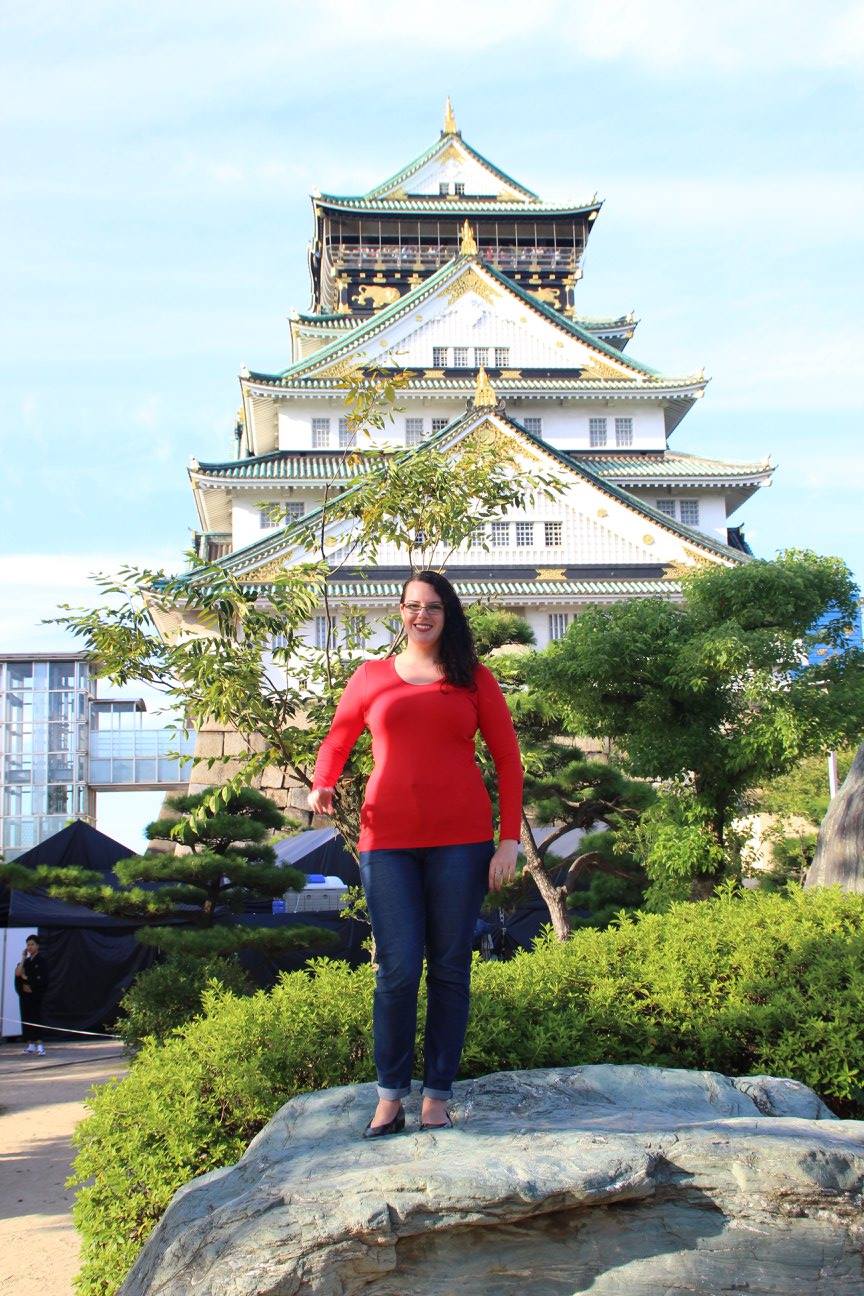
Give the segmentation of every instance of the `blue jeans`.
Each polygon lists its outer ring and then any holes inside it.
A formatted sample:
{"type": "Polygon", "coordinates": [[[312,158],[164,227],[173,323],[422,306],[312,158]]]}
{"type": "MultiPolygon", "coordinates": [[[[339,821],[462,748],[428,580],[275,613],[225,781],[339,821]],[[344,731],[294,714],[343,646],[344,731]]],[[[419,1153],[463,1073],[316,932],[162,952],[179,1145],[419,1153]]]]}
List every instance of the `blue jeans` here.
{"type": "Polygon", "coordinates": [[[430,1098],[449,1099],[459,1063],[468,1020],[471,955],[476,921],[487,890],[489,864],[495,849],[491,841],[410,849],[382,849],[360,852],[360,869],[376,946],[378,965],[373,1006],[374,1046],[379,1098],[396,1100],[411,1092],[418,995],[424,952],[426,956],[427,1009],[425,1028],[423,1093],[430,1098]]]}

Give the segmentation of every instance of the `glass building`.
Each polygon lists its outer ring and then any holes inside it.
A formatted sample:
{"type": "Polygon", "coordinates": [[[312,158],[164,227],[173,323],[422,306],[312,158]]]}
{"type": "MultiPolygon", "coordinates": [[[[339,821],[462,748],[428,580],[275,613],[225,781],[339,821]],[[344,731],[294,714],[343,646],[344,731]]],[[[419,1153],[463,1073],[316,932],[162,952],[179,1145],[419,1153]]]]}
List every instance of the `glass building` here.
{"type": "Polygon", "coordinates": [[[145,704],[141,699],[97,699],[95,675],[86,654],[0,655],[0,854],[9,861],[64,828],[70,820],[81,818],[95,824],[97,790],[185,790],[188,782],[181,757],[194,751],[194,734],[185,738],[171,728],[143,728],[145,704]]]}

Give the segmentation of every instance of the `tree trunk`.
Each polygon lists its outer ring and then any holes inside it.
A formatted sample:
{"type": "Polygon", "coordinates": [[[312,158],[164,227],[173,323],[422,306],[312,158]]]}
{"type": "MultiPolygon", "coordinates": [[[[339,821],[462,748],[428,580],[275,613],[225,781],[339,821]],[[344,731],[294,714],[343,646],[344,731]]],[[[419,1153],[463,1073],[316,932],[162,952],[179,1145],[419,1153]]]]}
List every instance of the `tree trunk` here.
{"type": "Polygon", "coordinates": [[[691,879],[690,896],[691,901],[701,901],[710,899],[714,892],[718,882],[718,877],[713,874],[697,874],[691,879]]]}
{"type": "Polygon", "coordinates": [[[521,841],[526,855],[525,871],[529,874],[536,885],[548,909],[556,938],[562,942],[570,939],[571,931],[566,905],[567,895],[567,886],[555,886],[547,874],[535,843],[530,825],[523,810],[522,819],[521,841]]]}
{"type": "Polygon", "coordinates": [[[814,858],[804,882],[805,887],[837,885],[847,891],[864,892],[864,743],[857,752],[849,772],[837,794],[832,800],[820,827],[814,858]]]}

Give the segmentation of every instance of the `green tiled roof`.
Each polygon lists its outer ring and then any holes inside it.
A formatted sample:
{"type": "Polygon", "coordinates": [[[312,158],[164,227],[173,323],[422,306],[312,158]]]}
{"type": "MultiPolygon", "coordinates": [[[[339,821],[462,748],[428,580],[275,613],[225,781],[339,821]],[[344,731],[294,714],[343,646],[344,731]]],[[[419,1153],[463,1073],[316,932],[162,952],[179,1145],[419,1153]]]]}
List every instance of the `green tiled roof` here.
{"type": "Polygon", "coordinates": [[[665,478],[703,480],[707,478],[717,478],[725,480],[742,480],[764,475],[773,471],[772,465],[765,462],[742,463],[721,461],[682,452],[669,451],[665,453],[647,454],[636,452],[630,455],[596,456],[569,451],[568,456],[574,462],[583,464],[601,476],[635,482],[665,478]]]}
{"type": "MultiPolygon", "coordinates": [[[[774,471],[770,463],[739,463],[721,461],[675,451],[598,457],[594,455],[563,451],[570,463],[583,465],[601,477],[632,482],[673,479],[701,481],[713,478],[729,481],[748,480],[774,471]]],[[[216,477],[231,481],[349,480],[370,468],[372,460],[365,460],[366,451],[360,449],[349,464],[342,449],[325,452],[279,451],[246,459],[199,463],[190,471],[201,477],[216,477]]]]}
{"type": "MultiPolygon", "coordinates": [[[[386,193],[392,189],[401,187],[402,183],[433,159],[437,153],[448,146],[454,136],[442,133],[425,151],[382,183],[371,190],[364,196],[368,199],[386,193]]],[[[536,194],[492,163],[464,140],[460,131],[455,136],[466,152],[480,164],[508,185],[518,190],[531,200],[540,201],[536,194]]]]}
{"type": "Polygon", "coordinates": [[[617,328],[633,328],[638,322],[634,315],[631,313],[623,316],[605,317],[574,316],[574,321],[581,327],[590,331],[597,329],[607,330],[617,328]]]}
{"type": "Polygon", "coordinates": [[[315,199],[315,205],[338,211],[356,211],[372,214],[415,214],[475,216],[479,219],[488,219],[495,214],[535,216],[569,216],[599,210],[603,203],[596,199],[568,204],[536,202],[526,203],[501,201],[493,197],[449,197],[434,195],[420,195],[401,198],[371,197],[354,197],[322,194],[315,199]]]}
{"type": "Polygon", "coordinates": [[[336,325],[347,325],[356,326],[357,319],[343,312],[321,312],[309,313],[297,312],[296,320],[305,325],[325,325],[329,327],[336,325]]]}
{"type": "MultiPolygon", "coordinates": [[[[488,372],[496,391],[502,395],[531,391],[568,392],[614,391],[624,396],[631,395],[635,397],[656,394],[665,390],[682,390],[702,386],[705,380],[695,375],[684,377],[667,377],[657,374],[650,381],[636,383],[623,377],[618,385],[613,379],[586,379],[566,377],[539,377],[503,378],[490,368],[488,372]]],[[[470,370],[465,378],[448,377],[436,378],[424,377],[423,371],[416,371],[406,390],[464,395],[474,391],[476,380],[475,372],[470,370]]],[[[333,378],[298,377],[289,382],[282,376],[250,372],[247,380],[260,386],[285,387],[299,387],[305,390],[332,390],[340,384],[333,378]]]]}
{"type": "Polygon", "coordinates": [[[351,479],[367,468],[368,464],[345,463],[345,451],[335,451],[325,454],[319,452],[303,453],[281,451],[242,460],[208,463],[199,463],[189,470],[196,475],[223,478],[228,481],[275,480],[288,480],[307,479],[314,480],[351,479]]]}
{"type": "MultiPolygon", "coordinates": [[[[514,295],[529,308],[553,323],[570,336],[576,338],[617,363],[646,377],[668,385],[657,371],[629,357],[624,357],[621,352],[580,325],[533,296],[480,258],[460,255],[447,263],[412,290],[362,323],[346,337],[335,338],[317,351],[278,374],[249,374],[257,382],[269,382],[274,385],[293,385],[294,381],[320,366],[324,367],[404,315],[414,310],[420,303],[436,293],[458,269],[462,269],[468,262],[476,262],[502,289],[514,295]]],[[[601,386],[614,385],[614,380],[602,380],[597,385],[601,386]]]]}
{"type": "MultiPolygon", "coordinates": [[[[509,597],[565,597],[569,599],[580,596],[674,596],[682,591],[679,583],[662,579],[596,579],[543,581],[539,580],[460,580],[456,568],[447,572],[463,598],[503,595],[509,597]]],[[[328,595],[340,598],[362,600],[397,599],[401,590],[401,583],[397,581],[379,581],[374,579],[359,581],[327,581],[328,595]]],[[[249,588],[266,591],[267,584],[250,584],[249,588]]]]}

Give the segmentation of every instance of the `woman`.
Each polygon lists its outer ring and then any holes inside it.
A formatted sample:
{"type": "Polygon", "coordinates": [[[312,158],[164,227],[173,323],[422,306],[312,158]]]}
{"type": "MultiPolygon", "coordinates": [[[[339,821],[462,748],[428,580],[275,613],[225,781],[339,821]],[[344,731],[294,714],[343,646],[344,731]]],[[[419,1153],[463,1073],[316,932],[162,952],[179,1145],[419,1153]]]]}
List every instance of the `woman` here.
{"type": "Polygon", "coordinates": [[[309,806],[315,813],[332,814],[334,787],[364,726],[372,733],[374,763],[361,812],[360,866],[378,957],[373,1017],[379,1103],[363,1137],[380,1137],[404,1129],[403,1098],[410,1093],[419,984],[425,948],[427,993],[421,1128],[447,1128],[451,1123],[446,1107],[460,1059],[468,1017],[471,952],[475,924],[487,889],[497,889],[514,876],[521,820],[522,766],[509,710],[493,674],[479,663],[464,609],[448,579],[425,570],[406,582],[399,601],[406,648],[397,656],[365,662],[349,680],[318,755],[309,806]],[[497,850],[493,843],[491,806],[475,756],[475,734],[479,729],[492,755],[498,776],[501,824],[497,850]]]}
{"type": "Polygon", "coordinates": [[[42,1003],[46,980],[45,960],[40,952],[38,935],[32,934],[27,937],[22,958],[16,966],[14,976],[16,992],[19,996],[23,1038],[27,1042],[23,1052],[44,1056],[45,1050],[41,1037],[42,1003]]]}

